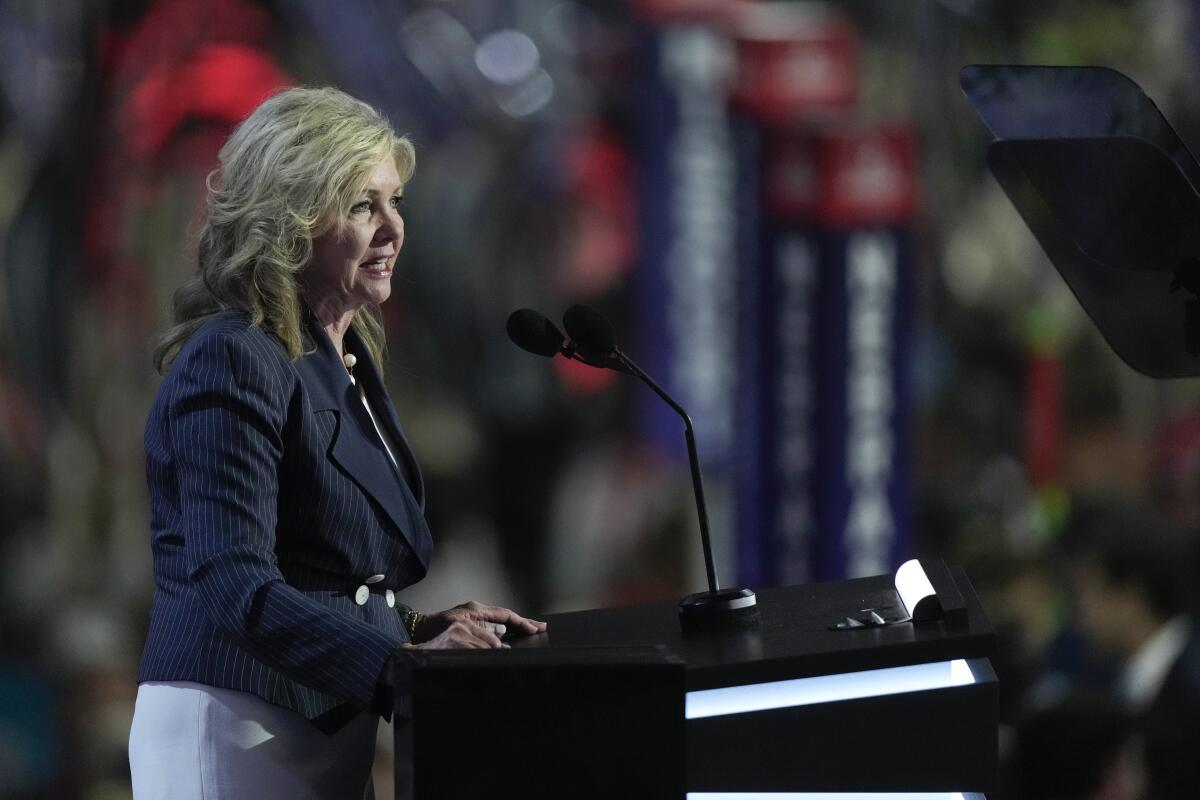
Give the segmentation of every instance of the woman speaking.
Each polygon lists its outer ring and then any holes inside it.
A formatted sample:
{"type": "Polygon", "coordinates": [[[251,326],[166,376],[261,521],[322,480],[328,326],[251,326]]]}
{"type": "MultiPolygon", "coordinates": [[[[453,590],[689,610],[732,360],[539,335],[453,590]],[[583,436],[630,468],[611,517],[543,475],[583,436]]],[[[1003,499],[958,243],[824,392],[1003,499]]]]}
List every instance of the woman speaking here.
{"type": "Polygon", "coordinates": [[[377,307],[387,299],[405,231],[398,203],[415,164],[412,146],[376,110],[338,90],[288,89],[268,99],[240,124],[220,152],[220,167],[210,176],[207,211],[198,246],[199,271],[175,293],[174,324],[156,342],[155,361],[165,376],[147,420],[145,437],[155,591],[129,744],[134,793],[137,800],[205,798],[356,798],[372,795],[370,776],[378,718],[390,708],[390,658],[398,648],[498,648],[505,628],[532,635],[546,625],[475,601],[426,617],[397,604],[394,593],[424,577],[432,552],[421,475],[380,376],[384,334],[377,307]]]}

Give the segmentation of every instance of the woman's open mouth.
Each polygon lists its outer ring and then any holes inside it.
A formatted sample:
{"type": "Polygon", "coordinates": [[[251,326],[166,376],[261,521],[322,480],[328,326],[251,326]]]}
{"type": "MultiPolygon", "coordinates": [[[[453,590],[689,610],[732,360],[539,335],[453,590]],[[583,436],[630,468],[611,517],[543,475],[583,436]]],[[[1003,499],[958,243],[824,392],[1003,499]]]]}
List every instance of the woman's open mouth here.
{"type": "Polygon", "coordinates": [[[365,271],[372,277],[384,278],[392,276],[392,269],[387,258],[363,263],[359,265],[359,269],[365,271]]]}

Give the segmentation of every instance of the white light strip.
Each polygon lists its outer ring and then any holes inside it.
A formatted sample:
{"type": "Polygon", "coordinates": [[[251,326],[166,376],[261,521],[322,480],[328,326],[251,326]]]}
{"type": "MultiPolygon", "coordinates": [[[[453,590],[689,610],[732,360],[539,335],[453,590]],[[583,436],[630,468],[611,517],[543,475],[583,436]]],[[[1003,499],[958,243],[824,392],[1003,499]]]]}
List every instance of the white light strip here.
{"type": "MultiPolygon", "coordinates": [[[[686,696],[685,718],[693,719],[914,692],[972,684],[976,680],[964,659],[754,684],[688,692],[686,696]]],[[[778,795],[782,797],[825,797],[821,795],[778,795]]],[[[912,795],[913,798],[936,797],[932,795],[912,795]]],[[[906,795],[887,795],[887,797],[910,797],[906,795]]],[[[947,798],[951,795],[935,795],[940,798],[947,798]]],[[[838,795],[845,800],[850,796],[838,795]]]]}
{"type": "Polygon", "coordinates": [[[687,800],[965,800],[962,792],[905,793],[701,793],[693,792],[686,795],[687,800]]]}

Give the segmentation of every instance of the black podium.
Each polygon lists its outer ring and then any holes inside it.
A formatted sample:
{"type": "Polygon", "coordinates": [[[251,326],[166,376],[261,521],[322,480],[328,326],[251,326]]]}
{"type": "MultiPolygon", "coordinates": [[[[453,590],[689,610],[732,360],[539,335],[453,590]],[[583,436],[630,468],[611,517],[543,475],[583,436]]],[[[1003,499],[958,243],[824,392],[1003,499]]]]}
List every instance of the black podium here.
{"type": "Polygon", "coordinates": [[[835,623],[868,609],[892,609],[899,602],[890,576],[759,591],[760,625],[746,630],[684,635],[673,604],[603,609],[550,616],[548,633],[514,641],[512,650],[405,654],[397,672],[397,798],[471,797],[507,784],[521,797],[741,797],[758,793],[927,793],[909,796],[956,800],[992,790],[997,766],[997,682],[989,661],[994,649],[994,634],[964,573],[949,571],[966,612],[947,620],[836,630],[835,623]],[[505,769],[507,763],[538,765],[529,772],[505,769]],[[490,743],[486,754],[476,749],[481,740],[490,743]]]}

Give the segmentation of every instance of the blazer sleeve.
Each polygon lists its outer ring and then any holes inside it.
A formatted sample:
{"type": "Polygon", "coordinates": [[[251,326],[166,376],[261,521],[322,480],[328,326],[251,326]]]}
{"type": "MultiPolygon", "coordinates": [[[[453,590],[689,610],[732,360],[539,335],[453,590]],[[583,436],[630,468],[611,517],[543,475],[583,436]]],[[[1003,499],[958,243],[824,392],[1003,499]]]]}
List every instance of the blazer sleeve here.
{"type": "Polygon", "coordinates": [[[180,388],[172,410],[171,439],[176,459],[189,581],[212,621],[262,662],[315,689],[344,699],[363,709],[370,709],[381,673],[400,641],[367,623],[324,606],[284,582],[275,554],[279,466],[283,455],[283,427],[288,400],[281,360],[269,341],[234,335],[206,336],[181,358],[180,388]]]}

